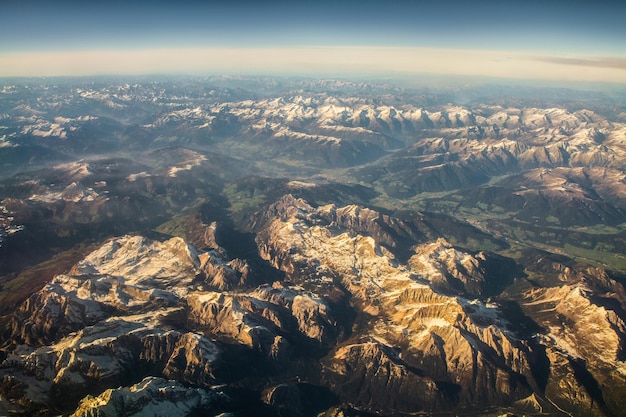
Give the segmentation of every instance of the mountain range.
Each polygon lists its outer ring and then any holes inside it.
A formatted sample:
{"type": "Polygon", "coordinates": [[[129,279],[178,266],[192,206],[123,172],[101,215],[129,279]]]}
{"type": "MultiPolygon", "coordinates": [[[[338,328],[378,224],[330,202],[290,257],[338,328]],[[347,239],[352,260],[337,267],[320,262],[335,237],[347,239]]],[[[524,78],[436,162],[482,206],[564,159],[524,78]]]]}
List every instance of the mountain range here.
{"type": "Polygon", "coordinates": [[[621,89],[611,93],[489,86],[418,88],[380,82],[267,78],[212,77],[143,79],[90,78],[2,80],[0,92],[0,411],[13,415],[234,415],[301,416],[500,415],[623,416],[626,362],[626,103],[621,89]]]}

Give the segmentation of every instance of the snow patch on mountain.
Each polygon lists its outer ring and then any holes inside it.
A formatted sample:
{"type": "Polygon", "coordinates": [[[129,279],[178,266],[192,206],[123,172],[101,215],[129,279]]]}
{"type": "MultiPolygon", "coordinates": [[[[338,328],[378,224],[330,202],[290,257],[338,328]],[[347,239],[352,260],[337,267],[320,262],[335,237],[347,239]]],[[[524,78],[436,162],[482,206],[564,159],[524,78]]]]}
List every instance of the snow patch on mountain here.
{"type": "Polygon", "coordinates": [[[118,415],[131,413],[136,416],[160,416],[183,417],[194,415],[199,409],[207,409],[216,402],[228,399],[225,394],[216,389],[188,388],[179,382],[155,377],[149,377],[129,387],[123,387],[107,390],[96,397],[89,396],[82,400],[78,408],[71,416],[78,417],[118,415]]]}
{"type": "Polygon", "coordinates": [[[142,236],[129,236],[119,239],[114,239],[106,243],[77,264],[75,268],[75,273],[88,275],[93,274],[107,275],[121,278],[125,286],[133,286],[148,291],[162,290],[170,291],[180,297],[184,297],[192,288],[191,284],[195,276],[199,271],[200,263],[198,251],[180,238],[172,238],[164,242],[153,241],[142,236]]]}
{"type": "MultiPolygon", "coordinates": [[[[417,257],[409,264],[402,264],[370,236],[338,230],[332,225],[324,222],[314,208],[306,208],[301,204],[301,210],[291,212],[291,216],[281,216],[269,225],[266,231],[272,249],[261,251],[267,259],[294,277],[304,274],[307,285],[318,276],[336,276],[360,303],[362,310],[371,316],[372,336],[391,345],[404,346],[402,352],[419,360],[444,361],[448,377],[464,386],[478,368],[483,370],[503,367],[509,372],[528,373],[528,361],[524,349],[506,330],[507,323],[494,311],[496,306],[438,293],[429,285],[430,280],[436,281],[442,275],[456,276],[470,283],[480,278],[480,259],[453,249],[448,243],[441,241],[416,249],[417,257]],[[427,359],[431,355],[439,357],[427,359]]],[[[359,216],[359,209],[353,206],[339,210],[348,215],[359,216]]],[[[328,212],[329,207],[322,207],[322,212],[328,212]]]]}
{"type": "Polygon", "coordinates": [[[576,358],[581,358],[593,364],[613,367],[626,376],[626,362],[620,359],[626,335],[626,323],[613,311],[593,302],[593,292],[583,284],[548,288],[541,288],[530,290],[524,295],[527,301],[524,305],[535,310],[537,315],[546,326],[548,330],[544,339],[548,345],[554,346],[562,352],[576,358]]]}
{"type": "Polygon", "coordinates": [[[54,203],[59,201],[72,202],[76,203],[81,202],[91,202],[109,198],[102,195],[90,187],[85,186],[79,182],[74,181],[62,189],[58,187],[44,187],[44,192],[36,193],[31,195],[28,200],[36,202],[50,203],[54,203]]]}

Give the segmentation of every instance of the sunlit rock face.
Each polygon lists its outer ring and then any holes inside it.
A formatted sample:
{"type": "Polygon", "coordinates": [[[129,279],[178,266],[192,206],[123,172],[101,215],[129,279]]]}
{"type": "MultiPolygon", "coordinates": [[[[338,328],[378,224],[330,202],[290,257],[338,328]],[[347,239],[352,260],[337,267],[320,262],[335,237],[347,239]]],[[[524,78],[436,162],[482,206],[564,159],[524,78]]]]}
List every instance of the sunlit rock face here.
{"type": "Polygon", "coordinates": [[[71,416],[76,417],[85,417],[97,415],[107,416],[119,415],[131,413],[138,415],[164,415],[180,417],[193,416],[200,410],[214,409],[218,411],[229,398],[220,390],[190,389],[178,382],[159,378],[149,377],[127,388],[108,389],[96,397],[89,396],[81,401],[78,408],[71,416]]]}
{"type": "Polygon", "coordinates": [[[363,405],[374,408],[394,408],[383,397],[366,400],[364,393],[388,389],[396,384],[407,392],[417,390],[426,396],[411,397],[415,402],[408,401],[400,406],[402,411],[448,403],[448,397],[461,401],[508,401],[527,396],[530,392],[525,380],[532,377],[529,367],[527,347],[506,333],[507,323],[498,317],[497,307],[464,297],[447,295],[432,290],[433,283],[450,290],[449,281],[459,282],[458,290],[465,294],[479,293],[484,276],[480,270],[481,258],[457,251],[444,241],[416,246],[415,253],[406,264],[399,262],[389,249],[376,242],[374,238],[357,233],[349,225],[356,224],[365,230],[367,222],[381,217],[370,209],[364,217],[357,207],[338,209],[326,206],[315,209],[295,200],[258,236],[263,245],[261,254],[302,285],[321,285],[328,280],[339,283],[351,293],[356,309],[369,316],[367,333],[374,341],[337,349],[324,372],[340,392],[362,392],[358,396],[363,405]],[[341,224],[328,218],[331,210],[344,214],[341,224]],[[361,388],[350,386],[357,374],[359,381],[368,381],[361,388]],[[379,368],[393,366],[388,375],[378,375],[379,368]],[[394,353],[390,346],[396,346],[398,351],[394,353]]]}
{"type": "Polygon", "coordinates": [[[521,307],[539,326],[537,333],[520,333],[499,302],[482,296],[510,262],[486,252],[466,252],[442,238],[427,240],[424,227],[357,206],[315,205],[287,194],[258,214],[260,228],[256,236],[257,253],[274,268],[268,283],[254,286],[245,278],[256,271],[246,260],[231,257],[214,239],[210,249],[200,250],[180,238],[153,239],[133,234],[108,240],[26,300],[5,321],[5,331],[12,343],[6,346],[1,373],[3,386],[28,409],[59,408],[85,415],[106,410],[142,410],[149,403],[178,408],[182,414],[215,408],[216,385],[252,379],[276,394],[255,399],[272,413],[287,409],[302,411],[303,392],[315,388],[327,405],[346,404],[371,411],[382,410],[392,414],[498,406],[529,410],[590,410],[595,415],[609,415],[621,404],[616,389],[599,387],[624,385],[623,341],[626,330],[620,311],[626,300],[624,287],[600,269],[571,269],[557,265],[559,286],[531,288],[524,292],[521,307]],[[271,375],[291,375],[298,384],[288,389],[276,384],[271,375]]]}
{"type": "Polygon", "coordinates": [[[623,318],[624,299],[624,287],[599,268],[587,268],[580,270],[564,268],[559,276],[564,285],[556,287],[532,289],[526,292],[524,307],[534,319],[544,327],[545,333],[540,336],[541,343],[545,345],[550,367],[546,390],[558,405],[572,404],[578,412],[586,410],[593,415],[604,415],[623,406],[624,400],[617,387],[622,386],[626,380],[626,358],[624,354],[626,335],[626,325],[623,318]]]}
{"type": "MultiPolygon", "coordinates": [[[[240,368],[238,362],[227,366],[224,355],[225,343],[244,347],[242,354],[252,357],[261,354],[261,361],[289,363],[296,349],[320,355],[336,344],[343,329],[324,299],[300,287],[285,287],[279,283],[228,292],[213,292],[226,277],[242,277],[247,267],[245,261],[234,259],[227,262],[223,248],[202,252],[178,238],[159,241],[140,236],[125,236],[110,240],[77,263],[68,274],[58,275],[40,291],[26,300],[7,322],[7,331],[14,342],[3,362],[5,379],[12,373],[33,386],[20,397],[34,407],[47,405],[64,408],[88,394],[96,394],[105,388],[123,385],[143,375],[154,375],[196,386],[207,387],[229,378],[229,367],[240,368]]],[[[102,399],[83,401],[78,411],[111,401],[113,409],[119,409],[116,391],[102,399]]],[[[229,287],[241,287],[240,281],[226,281],[229,287]]]]}

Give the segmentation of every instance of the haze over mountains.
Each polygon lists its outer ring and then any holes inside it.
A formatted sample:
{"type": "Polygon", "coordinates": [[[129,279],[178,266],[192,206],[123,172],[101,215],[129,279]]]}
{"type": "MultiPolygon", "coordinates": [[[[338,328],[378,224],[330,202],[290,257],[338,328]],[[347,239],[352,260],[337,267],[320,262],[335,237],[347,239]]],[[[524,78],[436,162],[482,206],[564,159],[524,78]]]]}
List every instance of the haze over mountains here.
{"type": "Polygon", "coordinates": [[[169,415],[347,416],[429,414],[623,415],[626,384],[625,339],[626,113],[623,90],[592,91],[487,85],[413,87],[383,82],[232,76],[210,77],[11,79],[2,81],[0,92],[0,235],[1,323],[0,410],[19,415],[112,415],[165,412],[169,415]]]}
{"type": "Polygon", "coordinates": [[[600,0],[590,4],[547,0],[518,3],[478,1],[273,1],[88,2],[23,0],[3,2],[0,14],[0,78],[0,112],[0,415],[338,416],[473,415],[624,416],[626,324],[626,104],[625,3],[600,0]]]}
{"type": "Polygon", "coordinates": [[[0,20],[0,76],[64,76],[150,74],[255,74],[350,78],[356,76],[397,77],[421,74],[479,76],[537,80],[624,83],[626,63],[623,42],[626,35],[622,19],[626,9],[622,1],[598,0],[594,3],[527,0],[524,4],[478,0],[471,2],[450,0],[445,8],[434,2],[403,0],[378,1],[374,0],[308,1],[178,1],[90,2],[25,0],[5,3],[0,20]]]}

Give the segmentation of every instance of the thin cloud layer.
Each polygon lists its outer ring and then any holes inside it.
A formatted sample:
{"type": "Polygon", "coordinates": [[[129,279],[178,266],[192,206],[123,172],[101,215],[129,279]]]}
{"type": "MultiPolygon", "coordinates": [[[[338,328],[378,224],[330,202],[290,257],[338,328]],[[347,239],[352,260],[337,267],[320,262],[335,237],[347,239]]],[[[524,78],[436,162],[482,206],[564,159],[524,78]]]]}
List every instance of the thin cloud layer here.
{"type": "Polygon", "coordinates": [[[613,58],[611,57],[607,58],[587,59],[559,57],[542,57],[540,56],[531,58],[537,61],[562,65],[581,66],[585,67],[604,68],[613,68],[626,70],[626,58],[613,58]]]}
{"type": "Polygon", "coordinates": [[[447,74],[547,80],[626,82],[624,71],[626,52],[624,47],[626,2],[600,0],[591,6],[584,3],[529,0],[523,4],[480,0],[470,2],[450,0],[443,8],[439,3],[405,0],[285,1],[262,2],[246,0],[223,2],[201,2],[184,0],[169,2],[139,0],[99,2],[25,0],[8,2],[0,14],[0,76],[10,76],[183,73],[202,74],[213,73],[329,75],[396,74],[447,74]]]}
{"type": "Polygon", "coordinates": [[[211,74],[216,73],[318,75],[322,76],[345,75],[359,75],[430,74],[459,75],[529,79],[626,83],[626,58],[601,58],[597,59],[531,55],[515,52],[455,49],[402,47],[344,47],[326,46],[321,47],[227,48],[169,48],[134,50],[102,50],[43,52],[10,52],[0,53],[0,76],[61,76],[115,74],[211,74]]]}

